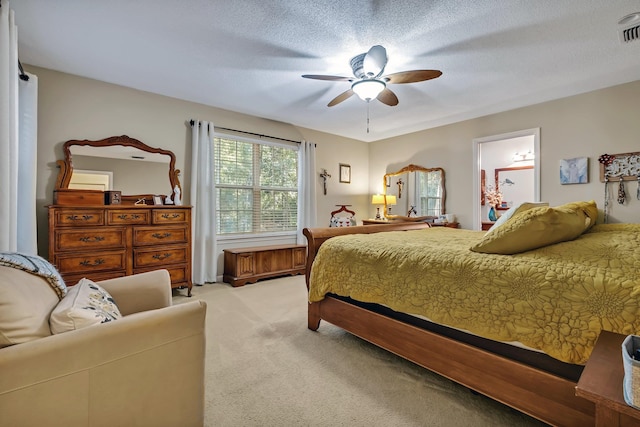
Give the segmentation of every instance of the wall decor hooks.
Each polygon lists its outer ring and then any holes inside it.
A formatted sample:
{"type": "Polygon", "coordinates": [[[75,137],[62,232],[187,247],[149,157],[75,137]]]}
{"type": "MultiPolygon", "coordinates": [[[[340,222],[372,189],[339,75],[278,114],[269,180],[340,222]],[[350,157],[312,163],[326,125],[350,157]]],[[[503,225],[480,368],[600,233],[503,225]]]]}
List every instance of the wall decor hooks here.
{"type": "Polygon", "coordinates": [[[600,181],[605,183],[605,176],[612,178],[617,178],[624,181],[631,181],[640,179],[640,152],[629,152],[631,153],[613,154],[615,155],[605,154],[599,156],[598,160],[600,164],[600,181]]]}

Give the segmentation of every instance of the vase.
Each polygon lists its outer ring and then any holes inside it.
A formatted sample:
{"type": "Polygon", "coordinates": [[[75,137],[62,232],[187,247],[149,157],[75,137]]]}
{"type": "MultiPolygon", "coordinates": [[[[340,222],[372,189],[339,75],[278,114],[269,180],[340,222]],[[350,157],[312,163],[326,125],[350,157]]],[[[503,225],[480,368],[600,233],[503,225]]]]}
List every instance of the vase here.
{"type": "Polygon", "coordinates": [[[497,219],[497,217],[495,209],[492,205],[488,213],[488,217],[490,221],[496,221],[497,219]]]}

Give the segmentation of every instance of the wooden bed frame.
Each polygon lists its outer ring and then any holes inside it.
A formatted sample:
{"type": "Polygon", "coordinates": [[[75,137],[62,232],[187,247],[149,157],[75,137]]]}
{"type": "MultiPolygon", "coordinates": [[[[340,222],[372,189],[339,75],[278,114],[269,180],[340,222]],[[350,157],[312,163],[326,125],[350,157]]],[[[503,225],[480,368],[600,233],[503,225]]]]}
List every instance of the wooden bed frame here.
{"type": "MultiPolygon", "coordinates": [[[[316,331],[322,319],[363,339],[469,388],[551,425],[566,426],[589,426],[595,423],[595,408],[593,403],[575,395],[576,382],[567,379],[456,340],[380,314],[328,295],[322,301],[308,304],[308,328],[316,331]]],[[[306,271],[306,279],[308,288],[311,268],[318,250],[324,241],[335,236],[360,233],[366,234],[379,232],[428,228],[428,223],[403,223],[335,228],[305,228],[303,232],[308,241],[308,251],[306,271]]]]}

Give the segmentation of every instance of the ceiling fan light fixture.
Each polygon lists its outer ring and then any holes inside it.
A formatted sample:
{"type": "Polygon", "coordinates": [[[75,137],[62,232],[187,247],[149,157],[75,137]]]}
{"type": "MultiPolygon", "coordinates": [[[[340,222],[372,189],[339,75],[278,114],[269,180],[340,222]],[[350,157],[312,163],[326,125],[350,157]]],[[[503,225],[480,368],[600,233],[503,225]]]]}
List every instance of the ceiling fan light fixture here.
{"type": "Polygon", "coordinates": [[[365,101],[369,101],[376,98],[386,87],[386,85],[384,81],[373,79],[368,79],[364,80],[361,80],[354,83],[351,88],[353,92],[357,94],[361,99],[365,101]]]}

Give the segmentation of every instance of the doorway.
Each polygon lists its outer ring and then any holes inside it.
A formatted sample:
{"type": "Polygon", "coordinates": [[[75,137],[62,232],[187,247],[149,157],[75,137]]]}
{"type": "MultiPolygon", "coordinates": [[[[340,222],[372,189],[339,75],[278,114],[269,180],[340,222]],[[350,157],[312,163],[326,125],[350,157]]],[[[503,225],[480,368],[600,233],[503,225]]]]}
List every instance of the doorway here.
{"type": "Polygon", "coordinates": [[[514,204],[524,201],[540,201],[540,180],[539,163],[540,141],[540,128],[519,131],[480,138],[473,139],[473,156],[474,160],[473,181],[473,213],[473,230],[483,230],[483,221],[487,227],[489,205],[483,204],[484,198],[484,191],[488,188],[494,189],[502,184],[504,190],[509,194],[508,199],[504,199],[500,209],[506,210],[514,204]],[[517,191],[512,187],[506,187],[518,183],[519,187],[517,191]],[[517,180],[512,179],[517,176],[517,180]]]}

